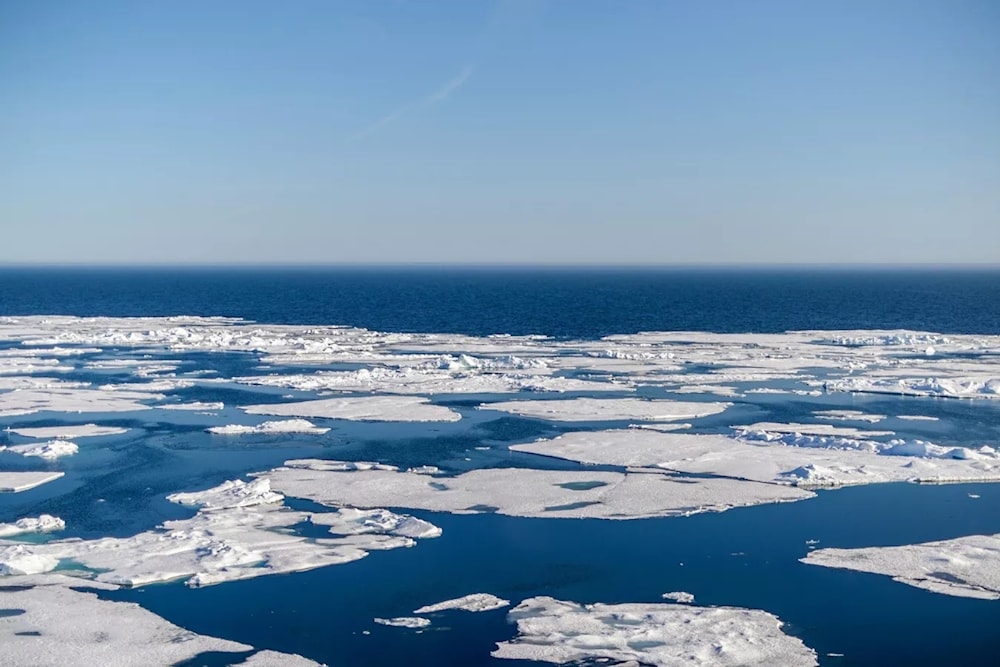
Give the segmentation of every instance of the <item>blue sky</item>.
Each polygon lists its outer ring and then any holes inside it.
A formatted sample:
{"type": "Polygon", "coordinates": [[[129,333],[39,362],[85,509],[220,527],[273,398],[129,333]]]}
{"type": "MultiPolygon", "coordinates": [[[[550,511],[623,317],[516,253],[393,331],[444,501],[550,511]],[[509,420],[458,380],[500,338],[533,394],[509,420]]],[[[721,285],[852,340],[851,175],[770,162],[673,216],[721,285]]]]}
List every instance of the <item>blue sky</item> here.
{"type": "Polygon", "coordinates": [[[1000,263],[1000,4],[992,0],[687,1],[529,0],[418,2],[404,1],[42,1],[0,0],[0,263],[300,263],[385,262],[603,263],[619,264],[865,262],[1000,263]]]}

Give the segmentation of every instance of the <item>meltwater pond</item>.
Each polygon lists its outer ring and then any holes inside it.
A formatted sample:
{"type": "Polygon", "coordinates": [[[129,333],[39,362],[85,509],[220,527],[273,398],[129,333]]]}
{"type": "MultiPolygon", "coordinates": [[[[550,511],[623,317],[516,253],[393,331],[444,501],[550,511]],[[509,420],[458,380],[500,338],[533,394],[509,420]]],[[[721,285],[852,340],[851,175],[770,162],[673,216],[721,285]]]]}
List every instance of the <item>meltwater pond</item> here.
{"type": "Polygon", "coordinates": [[[812,500],[679,518],[620,521],[524,518],[413,512],[443,529],[442,537],[408,549],[379,553],[346,565],[191,590],[175,583],[107,593],[111,599],[135,601],[170,621],[198,632],[303,655],[328,664],[492,665],[513,664],[488,657],[495,643],[515,636],[514,627],[505,621],[505,610],[476,613],[452,611],[429,615],[433,625],[421,631],[380,626],[371,619],[409,615],[420,606],[474,592],[488,592],[515,602],[538,594],[585,602],[661,602],[663,592],[687,591],[699,605],[729,605],[769,610],[786,622],[785,630],[816,650],[822,665],[996,665],[997,636],[1000,608],[995,602],[944,596],[898,584],[884,577],[799,564],[810,548],[906,544],[976,533],[1000,533],[1000,486],[985,484],[955,485],[895,484],[824,491],[812,500]]]}

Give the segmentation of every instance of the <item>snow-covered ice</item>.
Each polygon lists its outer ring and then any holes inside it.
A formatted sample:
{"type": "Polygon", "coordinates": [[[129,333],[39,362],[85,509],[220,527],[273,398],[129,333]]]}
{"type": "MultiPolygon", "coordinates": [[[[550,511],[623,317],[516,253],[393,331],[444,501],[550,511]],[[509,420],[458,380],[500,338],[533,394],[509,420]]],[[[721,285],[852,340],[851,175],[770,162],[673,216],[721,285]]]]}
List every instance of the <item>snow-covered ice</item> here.
{"type": "Polygon", "coordinates": [[[514,639],[499,644],[493,655],[500,658],[566,663],[604,659],[621,663],[633,660],[635,664],[665,666],[688,665],[784,667],[817,665],[816,653],[797,639],[781,632],[782,623],[777,617],[764,611],[730,607],[701,607],[672,604],[581,604],[544,597],[526,599],[508,613],[509,620],[517,624],[518,634],[514,639]]]}
{"type": "Polygon", "coordinates": [[[0,523],[0,538],[6,538],[22,534],[41,533],[45,533],[59,531],[65,529],[65,522],[61,519],[48,514],[43,514],[36,517],[26,517],[18,520],[13,523],[0,523]]]}
{"type": "Polygon", "coordinates": [[[1000,534],[990,535],[974,535],[948,540],[911,545],[849,549],[825,548],[810,552],[801,562],[814,565],[887,575],[900,582],[935,592],[956,596],[995,600],[1000,598],[1000,534]]]}
{"type": "Polygon", "coordinates": [[[472,612],[483,612],[502,608],[510,605],[510,601],[485,593],[475,593],[442,602],[421,607],[413,611],[414,614],[426,614],[449,610],[460,610],[472,612]]]}
{"type": "Polygon", "coordinates": [[[239,425],[227,425],[207,428],[206,431],[213,434],[230,435],[259,434],[324,434],[331,429],[324,427],[319,427],[304,419],[288,419],[290,420],[267,421],[255,426],[239,425]]]}
{"type": "Polygon", "coordinates": [[[241,409],[249,414],[370,421],[450,422],[457,421],[461,418],[460,414],[446,407],[431,404],[427,398],[407,396],[375,396],[331,398],[285,403],[246,406],[241,409]]]}
{"type": "Polygon", "coordinates": [[[499,402],[482,404],[479,408],[508,412],[526,417],[571,422],[626,420],[668,421],[699,418],[723,412],[729,407],[729,403],[686,402],[663,400],[645,400],[632,398],[610,399],[578,398],[568,399],[499,402]]]}
{"type": "MultiPolygon", "coordinates": [[[[342,535],[348,535],[378,533],[394,535],[417,539],[435,538],[443,534],[440,528],[426,521],[407,515],[398,514],[385,509],[373,509],[367,510],[352,508],[343,508],[334,512],[313,514],[309,519],[314,525],[329,526],[332,533],[342,535]]],[[[265,478],[258,481],[267,481],[265,478]]]]}
{"type": "Polygon", "coordinates": [[[216,487],[199,492],[177,493],[167,496],[167,500],[183,505],[197,506],[204,510],[216,510],[246,507],[283,502],[284,496],[271,490],[270,483],[267,479],[260,478],[247,483],[241,480],[229,480],[216,487]]]}
{"type": "Polygon", "coordinates": [[[679,592],[670,592],[662,594],[662,599],[670,600],[679,603],[689,604],[694,602],[695,596],[690,593],[677,591],[679,592]]]}
{"type": "Polygon", "coordinates": [[[10,431],[24,437],[41,438],[71,439],[75,438],[116,435],[127,433],[129,429],[125,428],[109,426],[100,426],[92,423],[81,425],[63,425],[51,427],[14,428],[10,431]]]}
{"type": "Polygon", "coordinates": [[[413,617],[396,617],[392,618],[374,618],[373,621],[378,624],[387,626],[414,629],[418,629],[427,627],[431,625],[431,621],[425,618],[413,617]]]}
{"type": "Polygon", "coordinates": [[[0,451],[7,451],[27,457],[38,457],[47,460],[54,460],[61,457],[74,455],[79,451],[79,447],[75,443],[65,440],[53,440],[48,442],[36,444],[14,445],[4,447],[0,446],[0,451]]]}
{"type": "Polygon", "coordinates": [[[29,490],[36,487],[63,477],[65,473],[57,471],[18,471],[12,472],[4,471],[0,471],[0,493],[9,492],[15,493],[29,490]]]}
{"type": "Polygon", "coordinates": [[[164,398],[162,394],[133,391],[105,391],[98,389],[59,386],[47,389],[39,388],[15,390],[0,394],[0,417],[19,416],[45,411],[75,413],[125,412],[148,410],[150,406],[137,402],[141,400],[156,400],[164,398]]]}

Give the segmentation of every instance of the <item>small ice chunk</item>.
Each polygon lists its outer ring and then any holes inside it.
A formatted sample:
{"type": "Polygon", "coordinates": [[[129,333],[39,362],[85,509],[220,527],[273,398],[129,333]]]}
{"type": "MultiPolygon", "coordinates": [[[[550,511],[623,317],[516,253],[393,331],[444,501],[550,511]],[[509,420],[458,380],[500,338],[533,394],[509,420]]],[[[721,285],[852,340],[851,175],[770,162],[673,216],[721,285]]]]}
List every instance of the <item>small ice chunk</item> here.
{"type": "Polygon", "coordinates": [[[205,429],[210,433],[228,435],[255,434],[323,434],[329,431],[329,428],[319,427],[304,419],[288,419],[290,420],[267,421],[257,426],[237,425],[231,425],[212,427],[205,429]]]}
{"type": "MultiPolygon", "coordinates": [[[[316,525],[330,526],[330,533],[341,535],[349,535],[373,533],[389,534],[418,539],[439,537],[442,533],[440,528],[426,521],[404,514],[397,514],[385,509],[364,510],[352,508],[343,508],[335,512],[315,514],[310,517],[310,521],[316,525]]],[[[267,481],[265,478],[257,481],[267,481]]]]}
{"type": "Polygon", "coordinates": [[[668,592],[660,596],[664,599],[671,600],[675,602],[689,604],[694,602],[695,598],[693,594],[686,592],[668,592]]]}
{"type": "Polygon", "coordinates": [[[772,614],[760,610],[726,607],[701,607],[672,604],[581,604],[557,600],[550,597],[536,597],[525,600],[508,613],[508,619],[517,624],[518,636],[512,640],[500,643],[492,655],[498,658],[566,663],[603,660],[624,663],[628,661],[651,666],[698,665],[728,666],[765,665],[772,667],[795,667],[817,665],[816,653],[797,639],[781,632],[782,622],[772,614]]]}
{"type": "Polygon", "coordinates": [[[373,622],[386,626],[407,628],[414,629],[424,628],[431,625],[431,621],[425,618],[409,617],[396,617],[394,618],[374,618],[373,622]]]}
{"type": "Polygon", "coordinates": [[[218,486],[199,492],[177,493],[167,496],[167,500],[184,505],[200,506],[204,510],[217,510],[241,507],[250,507],[264,504],[279,503],[284,500],[284,496],[271,490],[270,481],[265,478],[258,478],[248,483],[241,480],[229,480],[218,486]]]}
{"type": "Polygon", "coordinates": [[[28,517],[17,520],[13,524],[7,523],[0,523],[0,538],[10,537],[22,534],[35,533],[45,533],[59,531],[65,529],[65,522],[61,519],[48,514],[43,514],[35,518],[28,517]]]}
{"type": "Polygon", "coordinates": [[[160,409],[169,410],[197,411],[204,412],[212,412],[224,409],[225,405],[221,402],[194,402],[190,403],[170,404],[157,405],[153,407],[160,409]]]}
{"type": "Polygon", "coordinates": [[[83,437],[106,436],[126,433],[129,429],[125,428],[108,426],[100,426],[92,423],[81,425],[63,425],[51,427],[25,428],[10,429],[14,433],[25,437],[36,438],[44,438],[67,439],[83,437]]]}
{"type": "Polygon", "coordinates": [[[36,487],[63,477],[65,473],[63,472],[42,471],[36,472],[6,472],[0,471],[0,493],[13,493],[22,492],[36,487]]]}
{"type": "Polygon", "coordinates": [[[424,606],[414,610],[413,614],[425,614],[448,610],[460,610],[472,612],[483,612],[498,609],[509,606],[510,601],[485,593],[476,593],[430,605],[424,606]]]}
{"type": "Polygon", "coordinates": [[[27,457],[37,457],[48,460],[54,460],[59,457],[72,455],[76,454],[79,450],[78,446],[72,442],[64,440],[55,440],[40,444],[13,445],[5,448],[0,447],[0,451],[4,450],[27,457]]]}

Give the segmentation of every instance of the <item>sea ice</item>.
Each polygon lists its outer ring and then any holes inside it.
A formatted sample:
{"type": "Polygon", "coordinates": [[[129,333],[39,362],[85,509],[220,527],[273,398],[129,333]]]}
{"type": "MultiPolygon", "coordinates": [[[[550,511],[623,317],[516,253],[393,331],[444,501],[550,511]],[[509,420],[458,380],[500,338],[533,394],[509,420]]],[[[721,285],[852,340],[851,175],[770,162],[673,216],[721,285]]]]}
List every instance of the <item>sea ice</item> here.
{"type": "Polygon", "coordinates": [[[163,394],[147,393],[136,391],[104,391],[97,389],[58,386],[48,389],[39,388],[15,390],[0,394],[0,417],[19,416],[45,411],[75,413],[130,412],[149,409],[150,406],[137,402],[141,400],[163,399],[163,394]]]}
{"type": "Polygon", "coordinates": [[[226,406],[221,402],[194,402],[190,403],[163,404],[152,406],[158,409],[169,410],[198,411],[209,412],[222,410],[226,406]]]}
{"type": "Polygon", "coordinates": [[[323,434],[329,431],[329,428],[319,427],[304,419],[290,419],[277,421],[267,421],[255,426],[237,425],[231,425],[212,427],[206,429],[209,433],[227,435],[258,434],[323,434]]]}
{"type": "Polygon", "coordinates": [[[870,414],[854,410],[820,410],[813,413],[817,417],[831,420],[844,421],[862,421],[870,423],[876,423],[885,419],[886,415],[870,414]]]}
{"type": "Polygon", "coordinates": [[[695,598],[693,594],[686,592],[668,592],[660,596],[664,599],[673,601],[679,603],[689,604],[694,602],[695,598]]]}
{"type": "Polygon", "coordinates": [[[472,612],[478,612],[489,611],[502,608],[510,605],[510,601],[485,593],[475,593],[455,599],[421,607],[412,613],[417,614],[426,614],[449,610],[460,610],[472,612]]]}
{"type": "Polygon", "coordinates": [[[492,655],[499,658],[565,663],[602,660],[661,666],[687,665],[789,667],[817,665],[816,654],[798,639],[781,632],[782,623],[777,617],[764,611],[727,607],[701,607],[671,604],[581,604],[557,600],[550,597],[536,597],[525,600],[509,612],[508,619],[517,624],[518,636],[512,640],[500,643],[492,655]]]}
{"type": "MultiPolygon", "coordinates": [[[[434,538],[443,534],[440,528],[426,521],[407,515],[397,514],[385,509],[376,509],[366,510],[351,508],[343,508],[335,512],[314,514],[309,519],[315,525],[329,526],[332,534],[347,535],[377,533],[395,535],[417,539],[434,538]]],[[[265,478],[258,481],[267,481],[265,478]]]]}
{"type": "Polygon", "coordinates": [[[570,399],[498,402],[479,405],[480,409],[503,411],[527,417],[559,421],[594,421],[629,420],[667,421],[698,418],[720,413],[730,407],[730,403],[686,402],[663,400],[646,400],[630,398],[615,399],[577,398],[570,399]]]}
{"type": "MultiPolygon", "coordinates": [[[[73,588],[80,580],[58,575],[21,578],[16,587],[0,588],[0,608],[16,609],[24,613],[3,618],[0,624],[0,643],[3,647],[0,663],[7,665],[31,665],[35,667],[59,667],[66,665],[164,665],[186,662],[205,652],[221,652],[237,654],[252,650],[252,646],[197,634],[174,625],[133,603],[102,600],[94,593],[73,588]]],[[[268,651],[267,661],[246,664],[297,667],[317,664],[294,655],[268,651]]],[[[95,582],[88,582],[87,588],[110,588],[95,582]]]]}
{"type": "Polygon", "coordinates": [[[0,451],[4,450],[27,457],[37,457],[48,460],[54,460],[60,457],[74,455],[80,450],[75,443],[65,440],[53,440],[49,442],[38,444],[13,445],[5,447],[0,446],[0,451]]]}
{"type": "Polygon", "coordinates": [[[397,617],[393,618],[374,618],[373,621],[378,624],[393,627],[399,627],[413,629],[425,628],[431,625],[431,621],[425,618],[409,617],[397,617]]]}
{"type": "Polygon", "coordinates": [[[893,580],[935,592],[956,596],[995,600],[1000,598],[1000,534],[988,535],[973,535],[950,540],[938,541],[912,545],[850,549],[825,548],[810,552],[801,562],[808,564],[866,572],[891,576],[893,580]]]}
{"type": "Polygon", "coordinates": [[[810,424],[788,423],[761,422],[749,425],[732,426],[736,430],[742,432],[761,432],[823,436],[830,437],[877,437],[894,435],[893,431],[864,430],[851,427],[838,427],[827,424],[810,424]]]}
{"type": "Polygon", "coordinates": [[[280,493],[273,492],[267,479],[259,478],[248,483],[241,480],[230,480],[210,489],[200,492],[178,493],[167,496],[167,500],[183,505],[198,506],[204,511],[246,507],[283,502],[284,498],[280,493]]]}
{"type": "Polygon", "coordinates": [[[63,425],[51,427],[23,428],[10,429],[14,433],[25,437],[36,438],[46,438],[67,439],[85,437],[116,435],[126,433],[129,429],[125,428],[108,426],[101,426],[94,424],[86,424],[82,425],[63,425]]]}
{"type": "Polygon", "coordinates": [[[934,396],[952,398],[1000,398],[1000,377],[991,375],[976,377],[879,378],[875,377],[846,377],[826,383],[826,390],[857,393],[880,393],[917,396],[934,396]]]}
{"type": "Polygon", "coordinates": [[[428,399],[422,397],[402,396],[373,396],[332,398],[286,403],[247,406],[242,409],[249,414],[255,414],[312,418],[326,418],[365,421],[444,422],[452,422],[460,420],[460,414],[445,407],[431,404],[428,399]]]}
{"type": "Polygon", "coordinates": [[[28,490],[63,477],[65,473],[61,472],[46,471],[30,472],[19,471],[15,472],[8,472],[0,471],[0,493],[15,493],[28,490]]]}
{"type": "Polygon", "coordinates": [[[45,533],[59,531],[65,529],[65,523],[62,519],[47,514],[43,514],[35,518],[28,517],[17,520],[13,524],[7,523],[0,523],[0,538],[6,538],[22,534],[35,533],[45,533]]]}

